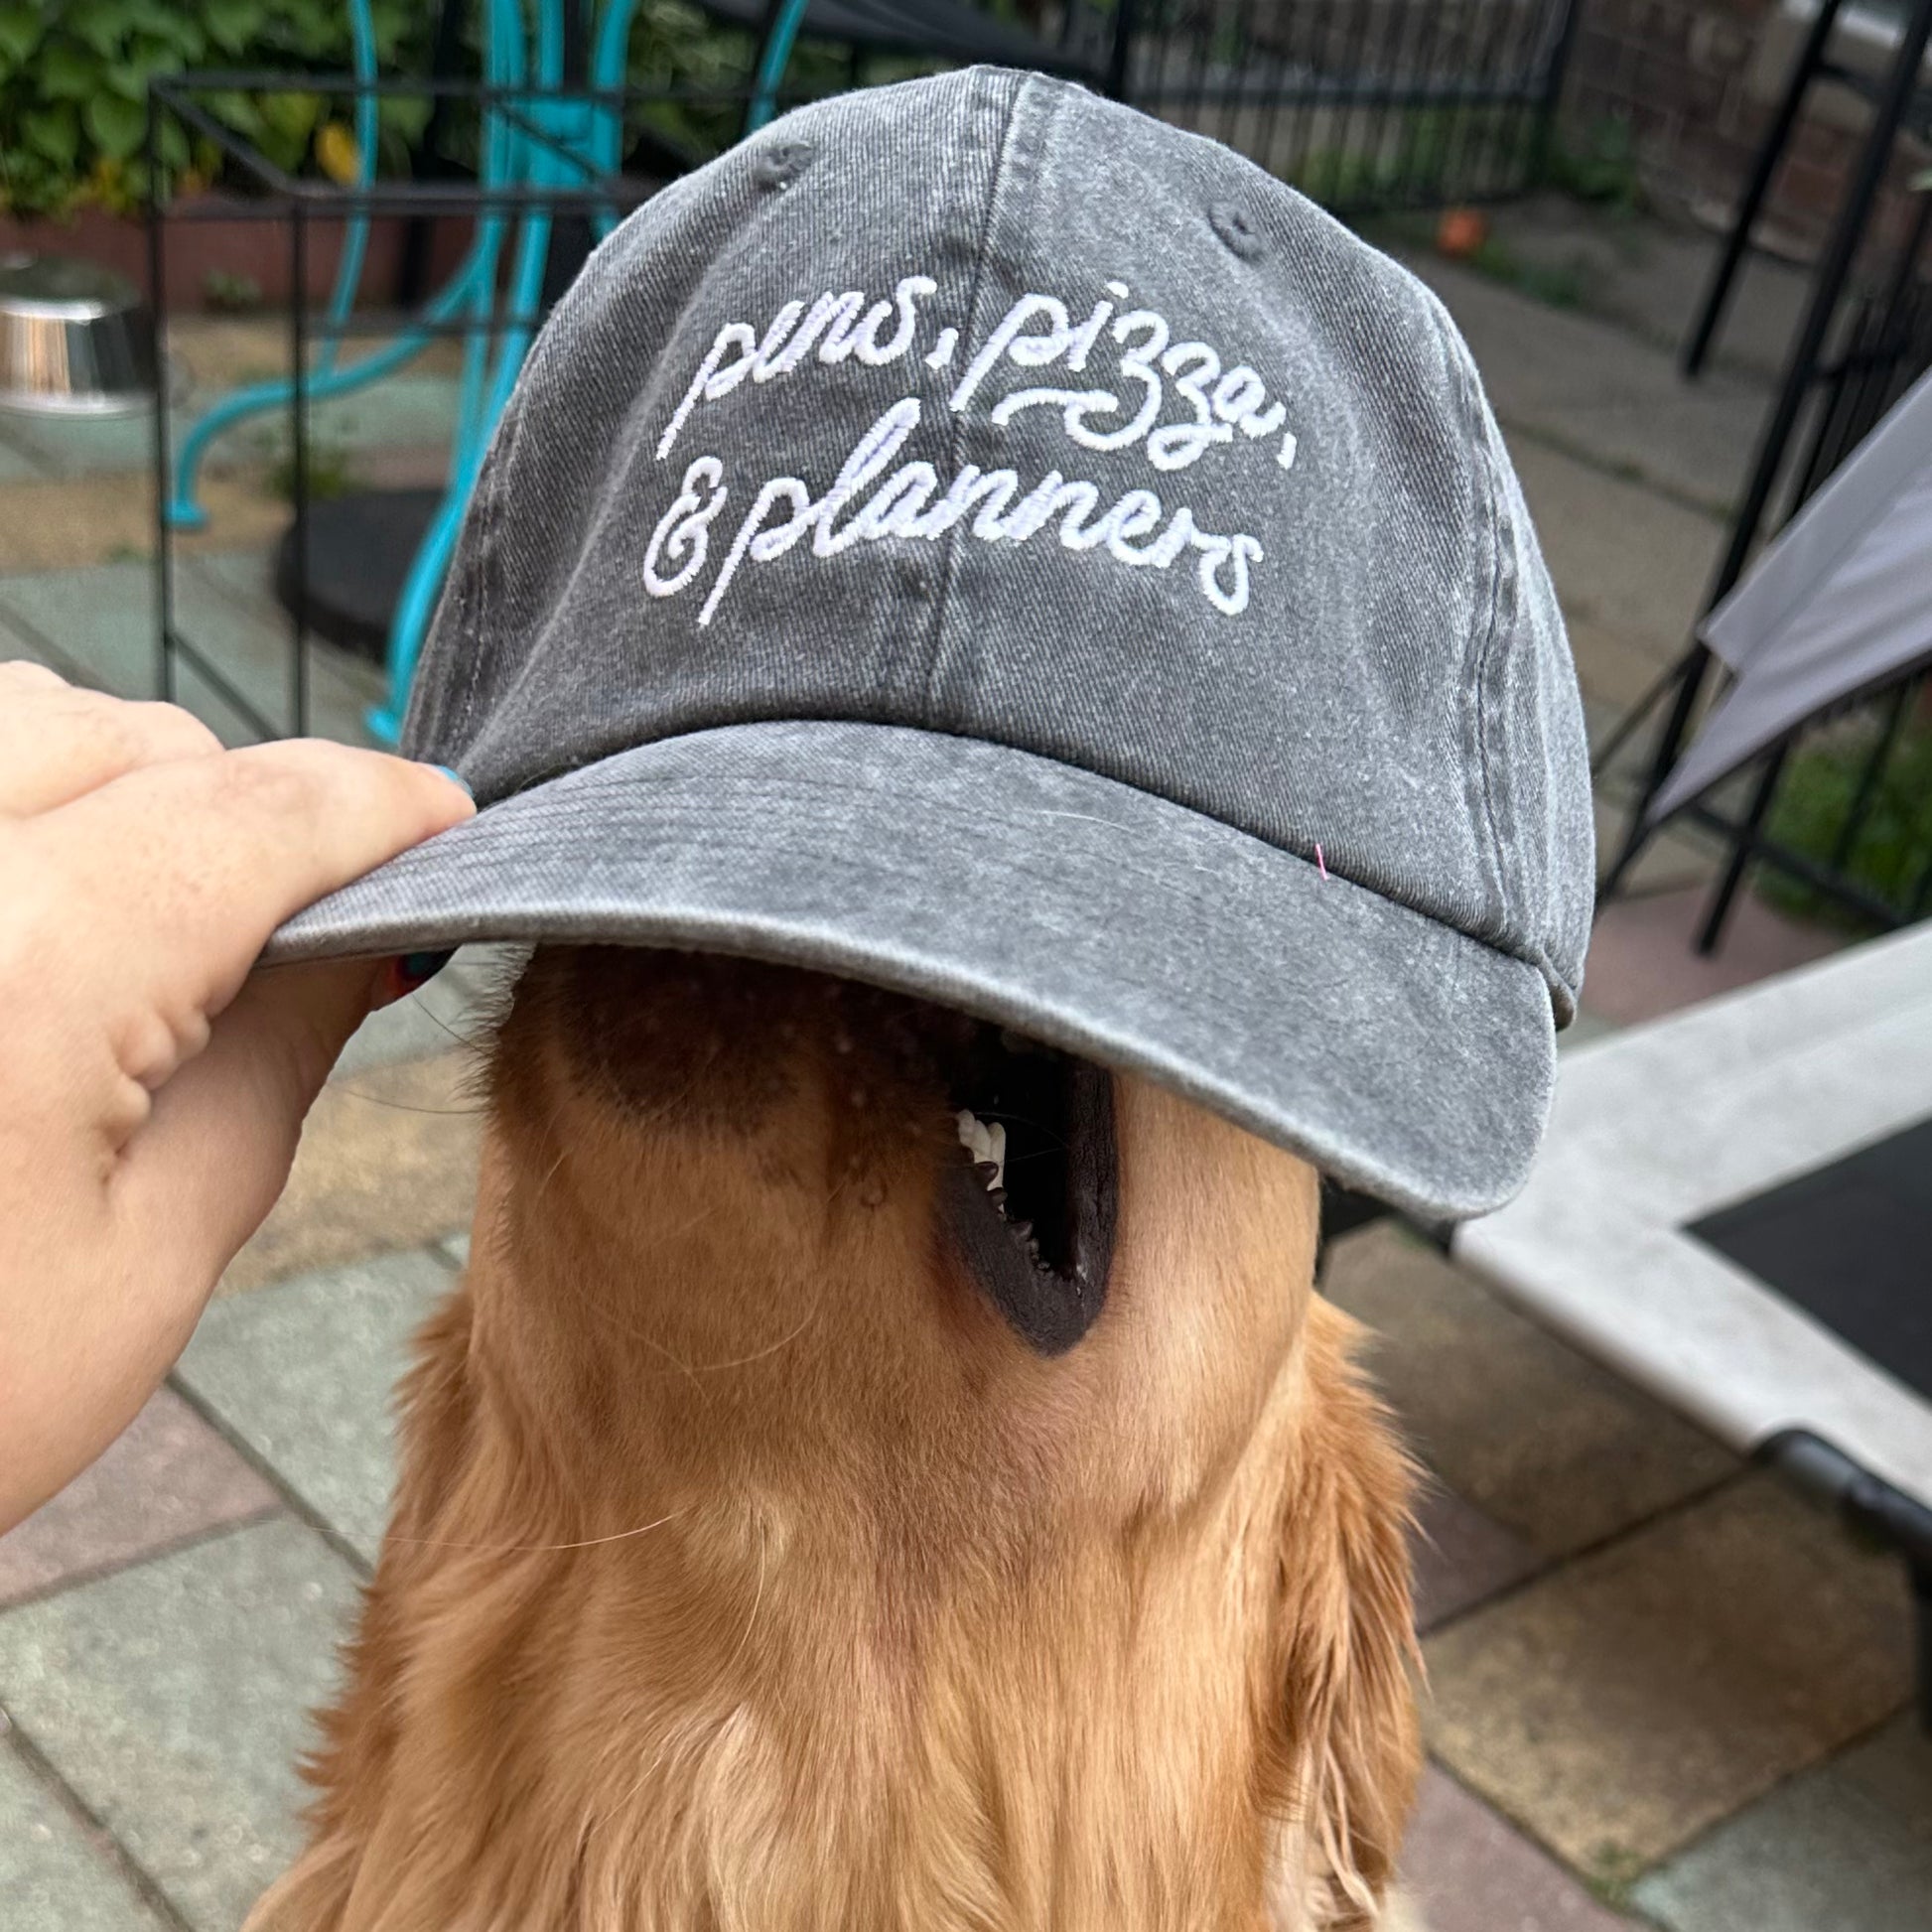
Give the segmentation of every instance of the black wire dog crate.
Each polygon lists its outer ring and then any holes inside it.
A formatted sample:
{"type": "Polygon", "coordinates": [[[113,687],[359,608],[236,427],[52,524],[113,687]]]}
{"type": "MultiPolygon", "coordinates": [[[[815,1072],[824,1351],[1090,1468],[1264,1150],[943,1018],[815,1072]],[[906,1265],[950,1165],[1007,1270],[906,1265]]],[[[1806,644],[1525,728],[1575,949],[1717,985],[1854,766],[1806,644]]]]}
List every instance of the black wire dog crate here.
{"type": "MultiPolygon", "coordinates": [[[[201,201],[150,200],[147,214],[149,284],[164,356],[172,328],[170,256],[186,227],[203,221],[273,226],[281,232],[288,297],[279,373],[251,386],[274,403],[248,416],[281,427],[273,477],[258,484],[287,496],[290,517],[275,566],[275,588],[287,617],[286,638],[271,651],[257,623],[247,637],[201,613],[182,539],[191,520],[175,466],[184,426],[169,383],[159,386],[155,426],[157,689],[192,704],[231,740],[326,732],[354,739],[389,700],[368,639],[341,635],[379,612],[459,474],[343,502],[318,461],[316,410],[337,385],[331,372],[376,353],[400,363],[402,346],[472,356],[485,384],[497,378],[491,361],[526,342],[591,245],[594,219],[635,207],[677,170],[655,143],[640,141],[648,171],[592,170],[557,131],[574,111],[634,109],[658,98],[650,94],[492,88],[471,80],[377,81],[377,95],[428,98],[443,117],[479,129],[492,120],[550,158],[549,181],[499,184],[461,174],[349,184],[290,175],[208,109],[210,97],[291,88],[289,74],[207,71],[156,79],[149,95],[150,180],[161,180],[154,149],[164,115],[213,147],[244,192],[201,201]],[[418,242],[425,232],[498,233],[494,267],[476,275],[470,300],[431,299],[409,311],[386,301],[336,304],[326,284],[358,225],[366,235],[382,223],[418,242]],[[534,274],[516,258],[532,246],[540,257],[534,274]]],[[[344,104],[372,90],[349,76],[301,76],[302,89],[344,104]]],[[[380,377],[362,393],[381,409],[380,377]]]]}
{"type": "MultiPolygon", "coordinates": [[[[624,211],[737,139],[777,23],[770,0],[710,0],[713,12],[745,32],[744,83],[737,86],[503,88],[453,74],[363,82],[352,77],[207,71],[156,79],[150,92],[149,182],[161,182],[154,143],[165,120],[209,146],[238,192],[211,203],[151,197],[148,219],[151,290],[162,343],[171,331],[169,257],[184,226],[208,219],[271,225],[284,240],[288,299],[275,417],[283,425],[276,468],[291,509],[274,576],[288,636],[277,649],[202,621],[184,559],[175,471],[183,437],[202,434],[163,393],[155,427],[157,688],[192,702],[232,739],[324,731],[354,737],[364,715],[392,734],[402,678],[376,670],[389,611],[424,538],[447,513],[445,484],[362,490],[345,502],[319,488],[317,406],[336,387],[331,367],[410,339],[442,342],[467,354],[501,354],[523,344],[588,252],[599,215],[624,211]],[[285,171],[213,109],[220,98],[298,88],[327,100],[339,118],[373,96],[425,104],[427,124],[399,177],[349,185],[285,171]],[[547,224],[540,279],[514,273],[512,238],[484,303],[439,307],[424,240],[434,230],[547,224]],[[380,305],[335,303],[328,268],[354,227],[385,223],[407,227],[400,274],[380,305]],[[478,165],[483,129],[508,129],[552,164],[542,185],[493,182],[478,165]],[[595,112],[623,117],[616,165],[588,166],[563,129],[595,112]]],[[[1552,125],[1576,9],[1566,0],[1074,0],[1040,17],[1039,64],[1222,139],[1343,212],[1509,195],[1532,183],[1552,125]]],[[[812,0],[778,105],[945,64],[978,32],[997,29],[1024,51],[1019,31],[952,0],[812,0]]],[[[443,34],[437,65],[454,65],[458,36],[443,34]]]]}

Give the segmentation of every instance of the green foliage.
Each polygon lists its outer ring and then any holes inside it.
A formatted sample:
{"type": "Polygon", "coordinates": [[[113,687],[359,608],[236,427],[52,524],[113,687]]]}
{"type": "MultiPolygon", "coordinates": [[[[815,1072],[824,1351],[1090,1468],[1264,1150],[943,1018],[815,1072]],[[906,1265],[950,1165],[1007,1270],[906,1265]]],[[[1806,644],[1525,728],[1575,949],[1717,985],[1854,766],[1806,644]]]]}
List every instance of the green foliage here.
{"type": "Polygon", "coordinates": [[[1430,108],[1408,112],[1373,153],[1360,149],[1312,148],[1289,178],[1311,200],[1347,218],[1373,216],[1401,208],[1439,205],[1468,192],[1471,169],[1487,180],[1510,181],[1528,158],[1535,131],[1531,119],[1512,108],[1430,108]]]}
{"type": "MultiPolygon", "coordinates": [[[[348,493],[356,483],[353,454],[346,442],[338,437],[312,434],[308,441],[305,467],[310,501],[332,501],[348,493]]],[[[296,493],[297,471],[292,448],[286,438],[277,438],[264,482],[271,494],[292,504],[296,493]]]]}
{"type": "Polygon", "coordinates": [[[1646,203],[1639,171],[1634,128],[1627,118],[1616,116],[1599,118],[1583,129],[1564,129],[1545,155],[1544,184],[1585,203],[1628,213],[1640,212],[1646,203]]]}
{"type": "Polygon", "coordinates": [[[228,314],[247,314],[256,312],[262,307],[263,293],[260,284],[251,276],[216,269],[208,271],[203,278],[204,304],[211,311],[228,314]]]}
{"type": "MultiPolygon", "coordinates": [[[[154,75],[211,69],[262,69],[291,75],[347,73],[351,49],[346,0],[0,0],[0,212],[59,213],[88,203],[131,211],[146,197],[146,87],[154,75]]],[[[717,24],[690,0],[640,0],[630,37],[627,84],[657,97],[631,106],[632,131],[648,127],[691,162],[723,150],[741,128],[757,42],[754,33],[717,24]]],[[[319,169],[342,150],[351,112],[347,100],[296,84],[270,92],[210,91],[197,96],[203,108],[289,174],[319,169]]],[[[388,73],[427,74],[437,9],[432,0],[371,0],[379,65],[388,73]]],[[[156,135],[165,188],[184,193],[208,184],[223,166],[220,151],[164,116],[156,135]]],[[[837,91],[852,78],[845,50],[808,41],[798,46],[783,81],[785,101],[837,91]]],[[[382,163],[397,166],[428,120],[431,99],[389,96],[380,103],[382,163]]],[[[452,159],[475,164],[477,136],[475,109],[455,103],[444,118],[439,144],[452,159]]],[[[868,80],[907,77],[928,64],[876,58],[865,65],[868,80]]],[[[467,71],[480,71],[478,8],[468,22],[467,71]]]]}
{"type": "Polygon", "coordinates": [[[1585,266],[1576,262],[1535,261],[1523,258],[1502,239],[1492,234],[1468,257],[1468,265],[1476,271],[1551,307],[1566,309],[1582,306],[1588,292],[1589,278],[1585,266]]]}
{"type": "MultiPolygon", "coordinates": [[[[296,72],[345,71],[351,62],[347,10],[341,0],[0,0],[0,208],[24,214],[60,213],[90,201],[124,211],[146,194],[146,89],[152,77],[194,69],[245,66],[296,72]]],[[[293,173],[306,165],[329,104],[316,93],[292,91],[263,95],[225,94],[207,103],[212,115],[260,146],[275,165],[293,173]]],[[[384,65],[423,69],[432,9],[419,0],[373,0],[378,57],[384,65]]],[[[169,187],[192,188],[205,184],[220,158],[211,143],[193,143],[172,117],[157,127],[157,153],[169,187]]],[[[384,102],[381,114],[384,142],[405,143],[422,124],[426,102],[384,102]]]]}
{"type": "MultiPolygon", "coordinates": [[[[1872,792],[1865,823],[1843,864],[1850,877],[1885,900],[1902,906],[1932,861],[1932,727],[1922,715],[1901,733],[1872,792]]],[[[1822,735],[1789,760],[1767,821],[1768,836],[1823,864],[1832,863],[1886,709],[1875,707],[1857,722],[1822,735]]],[[[1796,879],[1767,865],[1759,870],[1757,890],[1768,900],[1795,915],[1837,924],[1857,923],[1856,916],[1796,879]]]]}
{"type": "MultiPolygon", "coordinates": [[[[753,33],[720,25],[689,0],[642,0],[636,11],[629,44],[626,80],[630,87],[661,97],[637,104],[629,116],[634,125],[649,127],[695,160],[719,154],[739,136],[758,44],[753,33]]],[[[782,104],[839,91],[850,83],[846,51],[807,39],[799,41],[783,78],[782,104]]],[[[870,81],[904,78],[930,69],[930,64],[876,60],[868,62],[864,76],[870,81]]]]}

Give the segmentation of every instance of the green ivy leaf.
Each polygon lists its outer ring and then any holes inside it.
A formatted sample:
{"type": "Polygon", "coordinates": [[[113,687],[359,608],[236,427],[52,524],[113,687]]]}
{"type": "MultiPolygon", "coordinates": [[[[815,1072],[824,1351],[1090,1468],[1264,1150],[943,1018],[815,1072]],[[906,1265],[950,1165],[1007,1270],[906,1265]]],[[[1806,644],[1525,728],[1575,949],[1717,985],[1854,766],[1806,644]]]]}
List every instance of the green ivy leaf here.
{"type": "Polygon", "coordinates": [[[319,117],[321,104],[317,95],[305,92],[286,91],[264,94],[260,100],[261,115],[266,128],[284,142],[305,144],[319,117]]]}
{"type": "Polygon", "coordinates": [[[38,69],[39,93],[47,101],[79,101],[88,98],[100,85],[100,64],[69,42],[57,40],[48,44],[42,54],[38,69]]]}
{"type": "Polygon", "coordinates": [[[43,25],[41,11],[31,0],[7,0],[0,7],[0,77],[4,77],[11,69],[24,64],[41,40],[43,25]]]}
{"type": "Polygon", "coordinates": [[[101,152],[118,159],[127,159],[141,144],[145,133],[146,115],[143,106],[116,93],[102,92],[86,102],[82,117],[87,132],[101,152]]]}
{"type": "Polygon", "coordinates": [[[257,140],[263,129],[262,117],[253,99],[243,91],[223,90],[203,96],[203,104],[211,115],[248,140],[257,140]]]}
{"type": "Polygon", "coordinates": [[[70,0],[61,17],[63,27],[104,59],[112,59],[120,53],[123,41],[131,25],[128,9],[121,0],[70,0]]]}
{"type": "Polygon", "coordinates": [[[407,144],[413,144],[422,134],[433,108],[433,101],[427,96],[389,95],[379,99],[377,110],[378,127],[383,134],[393,136],[407,144]]]}
{"type": "Polygon", "coordinates": [[[25,110],[20,117],[21,131],[28,147],[42,157],[62,167],[70,167],[77,155],[79,140],[78,114],[70,101],[61,101],[47,107],[25,110]]]}
{"type": "Polygon", "coordinates": [[[164,4],[164,0],[124,0],[128,27],[170,43],[183,58],[198,59],[205,53],[208,38],[204,19],[209,0],[201,0],[201,4],[187,7],[164,4]]]}
{"type": "Polygon", "coordinates": [[[225,54],[232,56],[241,54],[259,30],[263,22],[265,10],[262,0],[203,0],[201,15],[208,40],[225,54]]]}

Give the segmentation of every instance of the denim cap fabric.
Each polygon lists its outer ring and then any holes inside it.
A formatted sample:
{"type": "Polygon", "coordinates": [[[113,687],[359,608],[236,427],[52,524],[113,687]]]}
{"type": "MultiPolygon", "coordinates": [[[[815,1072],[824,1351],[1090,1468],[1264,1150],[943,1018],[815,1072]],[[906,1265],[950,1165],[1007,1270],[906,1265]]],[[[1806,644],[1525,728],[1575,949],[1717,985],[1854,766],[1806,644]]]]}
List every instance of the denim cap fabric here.
{"type": "Polygon", "coordinates": [[[1289,189],[1218,145],[1046,77],[981,68],[808,106],[646,203],[596,251],[541,333],[493,439],[417,677],[404,749],[462,770],[480,815],[298,915],[270,949],[284,959],[514,938],[675,944],[787,960],[906,990],[1162,1080],[1352,1183],[1435,1221],[1492,1208],[1523,1182],[1548,1108],[1557,1025],[1573,1015],[1589,923],[1594,857],[1584,727],[1563,625],[1516,480],[1464,346],[1430,292],[1289,189]]]}

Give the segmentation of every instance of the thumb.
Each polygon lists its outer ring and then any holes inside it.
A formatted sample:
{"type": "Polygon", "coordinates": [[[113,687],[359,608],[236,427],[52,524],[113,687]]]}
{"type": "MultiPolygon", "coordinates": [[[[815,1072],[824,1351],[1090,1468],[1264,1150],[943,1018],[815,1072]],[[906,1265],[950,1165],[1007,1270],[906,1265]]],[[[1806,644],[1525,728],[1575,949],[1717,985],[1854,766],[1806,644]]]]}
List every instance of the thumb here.
{"type": "Polygon", "coordinates": [[[154,1247],[211,1285],[270,1210],[288,1178],[305,1117],[347,1038],[368,1012],[388,970],[387,962],[365,960],[258,968],[215,1021],[207,1047],[172,1076],[155,1096],[153,1113],[125,1150],[117,1190],[130,1225],[154,1229],[154,1247]]]}

